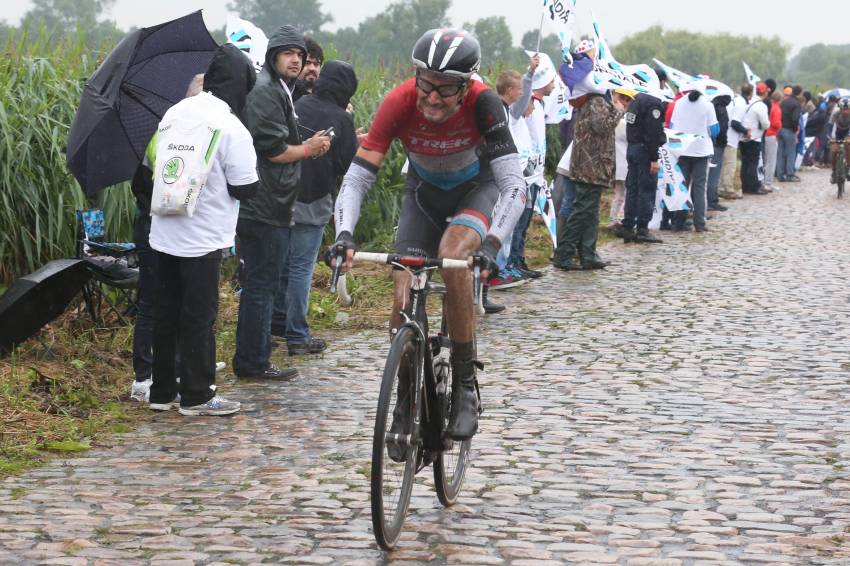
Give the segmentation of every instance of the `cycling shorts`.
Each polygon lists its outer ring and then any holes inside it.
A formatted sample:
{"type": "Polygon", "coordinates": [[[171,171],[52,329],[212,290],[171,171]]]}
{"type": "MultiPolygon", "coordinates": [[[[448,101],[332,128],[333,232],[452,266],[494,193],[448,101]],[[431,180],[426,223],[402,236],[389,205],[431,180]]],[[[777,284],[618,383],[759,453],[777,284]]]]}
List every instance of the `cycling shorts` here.
{"type": "Polygon", "coordinates": [[[481,170],[475,177],[451,190],[447,191],[429,184],[421,179],[412,166],[408,172],[396,239],[395,249],[397,253],[408,255],[424,255],[436,257],[441,239],[448,226],[453,225],[467,226],[477,232],[482,241],[489,230],[492,214],[500,193],[489,165],[482,164],[481,170]]]}

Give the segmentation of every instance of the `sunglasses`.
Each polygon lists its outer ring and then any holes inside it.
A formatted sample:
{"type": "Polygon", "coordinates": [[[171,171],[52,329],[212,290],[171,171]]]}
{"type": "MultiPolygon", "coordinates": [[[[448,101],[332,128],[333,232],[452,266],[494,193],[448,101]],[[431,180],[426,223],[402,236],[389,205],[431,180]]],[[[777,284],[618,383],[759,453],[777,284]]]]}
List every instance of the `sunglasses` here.
{"type": "Polygon", "coordinates": [[[421,76],[417,74],[416,79],[416,87],[427,95],[435,91],[436,91],[439,96],[443,98],[454,96],[459,94],[465,86],[465,82],[441,85],[437,85],[425,79],[421,76]]]}

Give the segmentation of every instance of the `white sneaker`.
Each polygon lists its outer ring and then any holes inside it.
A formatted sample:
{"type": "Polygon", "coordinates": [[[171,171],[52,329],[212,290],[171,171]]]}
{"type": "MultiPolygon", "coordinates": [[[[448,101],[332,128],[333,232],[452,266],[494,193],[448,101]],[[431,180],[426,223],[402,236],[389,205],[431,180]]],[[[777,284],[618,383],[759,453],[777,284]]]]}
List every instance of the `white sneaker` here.
{"type": "Polygon", "coordinates": [[[215,396],[203,404],[190,407],[179,407],[179,414],[186,416],[201,416],[205,415],[218,416],[229,415],[238,412],[241,408],[241,403],[234,401],[230,401],[216,394],[215,396]]]}
{"type": "Polygon", "coordinates": [[[226,368],[226,362],[220,361],[216,362],[215,369],[216,373],[220,372],[221,371],[226,368]]]}
{"type": "Polygon", "coordinates": [[[130,400],[141,402],[145,402],[149,401],[150,390],[152,383],[152,378],[148,378],[147,380],[139,382],[134,380],[131,390],[130,400]]]}
{"type": "Polygon", "coordinates": [[[149,409],[157,411],[168,411],[172,409],[180,406],[180,396],[178,393],[175,398],[171,402],[165,403],[149,403],[149,409]]]}

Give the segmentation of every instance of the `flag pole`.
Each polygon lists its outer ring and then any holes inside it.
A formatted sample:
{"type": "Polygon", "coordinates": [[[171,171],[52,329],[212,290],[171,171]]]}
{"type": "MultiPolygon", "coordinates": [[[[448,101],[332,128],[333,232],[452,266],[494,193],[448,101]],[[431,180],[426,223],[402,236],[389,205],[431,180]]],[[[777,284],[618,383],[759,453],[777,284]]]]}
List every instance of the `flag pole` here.
{"type": "Polygon", "coordinates": [[[544,17],[544,13],[541,13],[540,23],[539,27],[536,52],[539,54],[542,35],[542,30],[544,17]]]}

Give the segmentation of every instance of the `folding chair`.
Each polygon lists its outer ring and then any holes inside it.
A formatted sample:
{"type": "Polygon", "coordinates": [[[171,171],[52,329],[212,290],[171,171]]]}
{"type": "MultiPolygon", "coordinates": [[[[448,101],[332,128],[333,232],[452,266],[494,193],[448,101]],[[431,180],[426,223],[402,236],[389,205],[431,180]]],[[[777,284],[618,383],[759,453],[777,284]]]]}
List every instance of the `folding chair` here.
{"type": "Polygon", "coordinates": [[[134,243],[120,242],[108,242],[106,237],[104,213],[102,209],[76,210],[77,222],[77,244],[76,257],[84,261],[88,270],[92,273],[92,279],[83,287],[83,295],[86,306],[94,322],[99,322],[99,315],[104,307],[116,315],[119,321],[124,325],[128,324],[127,317],[135,314],[137,307],[137,293],[139,273],[134,243]]]}

